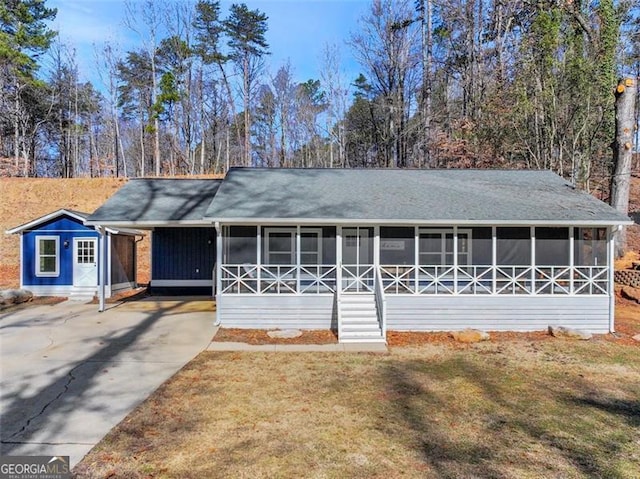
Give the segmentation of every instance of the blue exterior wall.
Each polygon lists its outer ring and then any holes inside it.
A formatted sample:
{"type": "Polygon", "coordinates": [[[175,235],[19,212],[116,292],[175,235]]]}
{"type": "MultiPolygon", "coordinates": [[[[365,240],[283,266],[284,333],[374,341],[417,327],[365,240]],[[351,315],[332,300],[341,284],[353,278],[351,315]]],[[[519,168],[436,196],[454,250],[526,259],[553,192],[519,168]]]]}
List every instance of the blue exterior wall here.
{"type": "Polygon", "coordinates": [[[158,228],[153,231],[152,242],[152,280],[211,280],[216,258],[216,235],[215,228],[158,228]]]}
{"type": "MultiPolygon", "coordinates": [[[[72,218],[65,215],[38,226],[34,230],[24,231],[22,239],[23,245],[21,264],[24,286],[71,286],[73,282],[73,238],[99,238],[99,234],[93,229],[72,218]],[[42,236],[57,236],[59,240],[59,276],[53,277],[42,277],[36,276],[36,246],[35,237],[42,236]],[[68,248],[63,247],[65,240],[69,242],[68,248]]],[[[98,240],[98,249],[101,244],[98,240]]]]}

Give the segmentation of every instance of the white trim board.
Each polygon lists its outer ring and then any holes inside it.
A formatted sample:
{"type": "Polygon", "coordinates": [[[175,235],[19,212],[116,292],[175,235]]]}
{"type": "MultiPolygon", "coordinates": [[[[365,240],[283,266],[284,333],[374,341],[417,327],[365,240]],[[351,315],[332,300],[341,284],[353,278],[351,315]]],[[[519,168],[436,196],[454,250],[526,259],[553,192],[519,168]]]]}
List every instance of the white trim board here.
{"type": "Polygon", "coordinates": [[[629,225],[635,224],[632,220],[626,221],[617,221],[595,220],[591,221],[581,220],[569,220],[565,221],[555,220],[467,220],[463,219],[435,220],[389,219],[356,219],[306,218],[209,218],[213,222],[218,222],[222,225],[243,225],[250,226],[259,225],[283,225],[294,226],[298,224],[302,225],[319,226],[402,226],[448,227],[457,226],[483,226],[487,227],[496,226],[518,226],[529,227],[533,226],[578,227],[587,227],[629,225]]]}

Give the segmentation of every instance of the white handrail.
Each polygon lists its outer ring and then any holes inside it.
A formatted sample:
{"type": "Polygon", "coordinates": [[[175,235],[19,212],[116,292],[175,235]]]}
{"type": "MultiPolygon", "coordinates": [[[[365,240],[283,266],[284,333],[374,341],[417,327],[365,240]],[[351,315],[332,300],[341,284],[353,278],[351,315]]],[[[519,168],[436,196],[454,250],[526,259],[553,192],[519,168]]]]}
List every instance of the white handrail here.
{"type": "Polygon", "coordinates": [[[376,309],[381,330],[382,336],[386,341],[386,299],[382,282],[380,271],[376,266],[374,274],[374,290],[376,305],[376,309]]]}

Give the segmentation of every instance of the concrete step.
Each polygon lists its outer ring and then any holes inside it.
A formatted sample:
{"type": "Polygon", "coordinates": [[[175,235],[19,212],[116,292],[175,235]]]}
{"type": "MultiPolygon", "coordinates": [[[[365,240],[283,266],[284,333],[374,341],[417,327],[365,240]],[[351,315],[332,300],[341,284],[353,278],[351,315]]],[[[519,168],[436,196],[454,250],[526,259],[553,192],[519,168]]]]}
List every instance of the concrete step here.
{"type": "Polygon", "coordinates": [[[349,316],[342,315],[342,323],[369,323],[378,324],[378,320],[377,315],[369,315],[361,314],[359,315],[347,315],[349,316]]]}
{"type": "Polygon", "coordinates": [[[348,318],[369,317],[367,318],[377,318],[377,312],[374,310],[365,310],[356,309],[352,310],[341,310],[341,316],[343,319],[348,318]]]}
{"type": "Polygon", "coordinates": [[[93,300],[96,295],[96,287],[73,287],[68,297],[70,301],[79,301],[87,302],[93,300]]]}
{"type": "Polygon", "coordinates": [[[343,327],[342,333],[342,337],[372,337],[376,338],[378,337],[382,337],[381,333],[379,328],[358,329],[346,328],[343,327]]]}
{"type": "Polygon", "coordinates": [[[345,295],[341,296],[341,302],[344,303],[375,303],[375,298],[373,295],[369,296],[343,296],[345,295]]]}
{"type": "Polygon", "coordinates": [[[340,343],[386,343],[386,340],[378,332],[378,336],[370,335],[366,336],[360,335],[343,335],[339,340],[340,343]]]}

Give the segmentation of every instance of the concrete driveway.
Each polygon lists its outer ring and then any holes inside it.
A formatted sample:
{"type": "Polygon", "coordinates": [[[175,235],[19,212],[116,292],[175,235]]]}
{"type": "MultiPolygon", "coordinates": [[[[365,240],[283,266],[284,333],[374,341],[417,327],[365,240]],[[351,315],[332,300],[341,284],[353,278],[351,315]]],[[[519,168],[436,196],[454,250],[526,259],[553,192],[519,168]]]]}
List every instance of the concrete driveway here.
{"type": "Polygon", "coordinates": [[[214,313],[211,301],[178,300],[145,300],[108,306],[107,312],[97,313],[97,306],[65,302],[50,306],[34,306],[0,314],[0,455],[69,455],[73,466],[112,428],[151,393],[208,345],[214,333],[214,313]]]}

